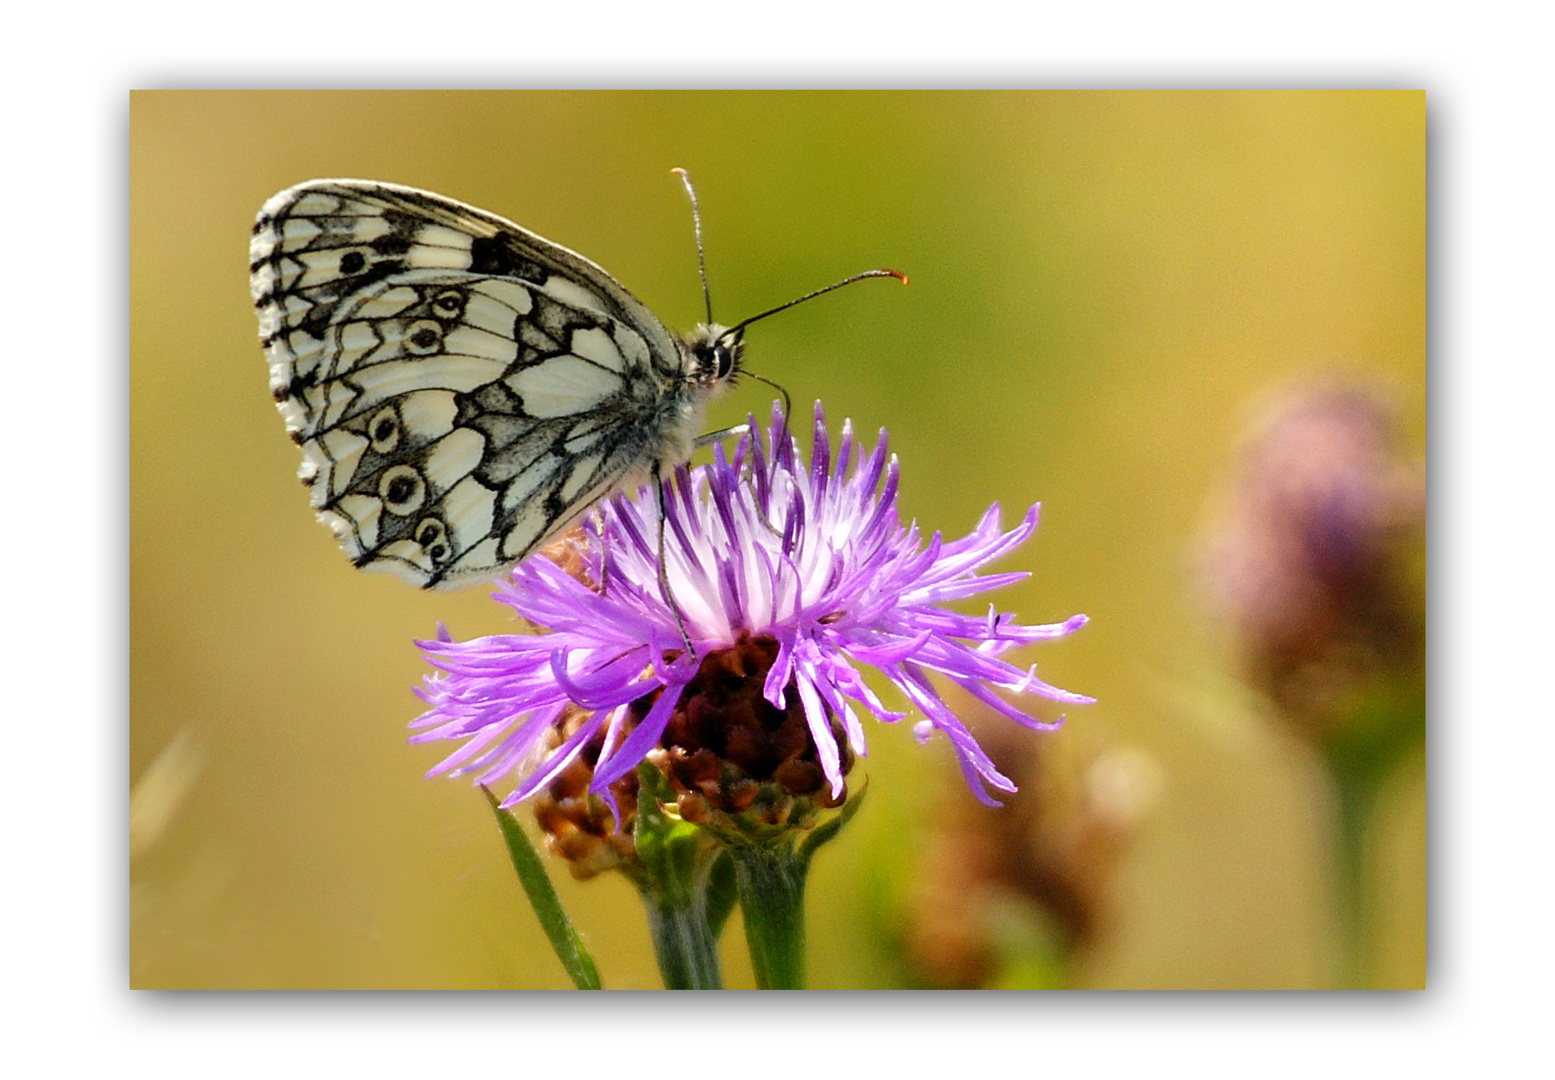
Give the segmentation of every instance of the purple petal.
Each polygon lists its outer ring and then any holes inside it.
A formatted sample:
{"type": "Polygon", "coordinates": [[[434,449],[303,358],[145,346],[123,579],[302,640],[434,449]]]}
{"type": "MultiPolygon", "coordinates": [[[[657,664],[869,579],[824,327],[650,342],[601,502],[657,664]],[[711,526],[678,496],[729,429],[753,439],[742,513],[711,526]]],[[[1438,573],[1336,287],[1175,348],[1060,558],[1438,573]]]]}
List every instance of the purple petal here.
{"type": "Polygon", "coordinates": [[[589,792],[597,794],[635,767],[659,740],[686,683],[672,683],[665,686],[658,699],[643,720],[624,741],[618,751],[607,759],[603,757],[596,763],[594,777],[589,787],[589,792]]]}
{"type": "Polygon", "coordinates": [[[501,804],[504,809],[516,803],[548,783],[567,767],[597,730],[602,720],[601,714],[596,713],[587,720],[537,769],[528,776],[501,804]]]}
{"type": "Polygon", "coordinates": [[[807,673],[796,667],[794,674],[794,683],[803,706],[810,731],[823,771],[830,782],[830,793],[835,798],[842,793],[844,786],[840,765],[840,753],[829,727],[820,699],[807,673]]]}
{"type": "Polygon", "coordinates": [[[777,641],[777,656],[762,685],[763,697],[781,709],[797,691],[833,791],[841,791],[840,753],[827,715],[838,717],[849,744],[863,754],[864,734],[853,703],[886,723],[906,716],[887,708],[863,681],[854,665],[873,665],[950,741],[972,789],[989,802],[985,787],[1012,789],[927,679],[931,670],[958,684],[984,706],[1028,727],[1048,727],[993,690],[1079,703],[1092,699],[1058,689],[1000,658],[1015,647],[1064,636],[1085,623],[1082,615],[1051,624],[1022,625],[990,604],[987,614],[966,615],[944,606],[1022,581],[1022,570],[982,575],[981,570],[1031,537],[1040,509],[1033,505],[1013,529],[1001,533],[998,504],[990,505],[967,535],[949,540],[899,520],[895,502],[902,475],[883,430],[868,454],[845,420],[834,461],[821,406],[816,402],[808,465],[800,466],[797,441],[776,401],[768,424],[741,435],[731,458],[722,444],[714,447],[712,464],[673,473],[596,505],[585,519],[577,545],[582,581],[544,557],[525,560],[495,587],[494,598],[541,631],[456,642],[441,624],[433,640],[417,643],[437,673],[414,691],[429,708],[411,723],[411,740],[458,739],[460,746],[432,771],[480,775],[481,781],[519,772],[508,806],[550,781],[608,721],[591,789],[602,795],[652,748],[704,652],[745,634],[777,641]],[[538,740],[570,704],[589,710],[582,728],[538,767],[529,767],[538,740]],[[661,688],[648,718],[628,733],[628,705],[661,688]],[[685,653],[674,609],[679,608],[698,647],[685,653]]]}

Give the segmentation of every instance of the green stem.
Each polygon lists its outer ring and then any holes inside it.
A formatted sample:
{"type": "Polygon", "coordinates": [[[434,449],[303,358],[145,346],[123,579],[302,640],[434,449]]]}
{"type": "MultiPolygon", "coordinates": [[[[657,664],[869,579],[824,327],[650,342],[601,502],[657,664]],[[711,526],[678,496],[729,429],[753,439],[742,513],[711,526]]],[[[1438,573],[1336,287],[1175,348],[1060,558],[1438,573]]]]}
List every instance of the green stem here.
{"type": "Polygon", "coordinates": [[[1338,799],[1338,832],[1335,855],[1335,904],[1340,946],[1337,962],[1336,984],[1339,989],[1364,989],[1368,986],[1371,961],[1369,946],[1369,913],[1365,851],[1366,828],[1375,795],[1375,778],[1336,767],[1335,776],[1338,799]]]}
{"type": "Polygon", "coordinates": [[[807,860],[785,844],[760,847],[731,847],[729,852],[734,864],[736,883],[745,925],[747,941],[759,989],[803,989],[805,984],[805,940],[803,900],[807,860]]]}
{"type": "Polygon", "coordinates": [[[1366,847],[1368,828],[1386,780],[1402,759],[1422,746],[1425,730],[1424,686],[1416,677],[1395,680],[1381,678],[1357,695],[1351,707],[1334,721],[1322,748],[1338,794],[1334,866],[1335,907],[1340,945],[1337,956],[1336,985],[1347,990],[1373,987],[1375,958],[1371,920],[1375,910],[1374,881],[1369,870],[1366,847]]]}
{"type": "Polygon", "coordinates": [[[666,989],[722,989],[716,940],[708,921],[705,902],[683,896],[670,897],[645,889],[642,895],[656,957],[666,989]]]}
{"type": "Polygon", "coordinates": [[[651,937],[666,989],[722,989],[715,923],[721,927],[728,905],[714,897],[721,910],[709,911],[709,891],[719,859],[718,848],[693,825],[667,817],[658,799],[669,796],[663,777],[646,762],[638,767],[639,786],[634,833],[637,861],[629,873],[643,900],[651,937]]]}

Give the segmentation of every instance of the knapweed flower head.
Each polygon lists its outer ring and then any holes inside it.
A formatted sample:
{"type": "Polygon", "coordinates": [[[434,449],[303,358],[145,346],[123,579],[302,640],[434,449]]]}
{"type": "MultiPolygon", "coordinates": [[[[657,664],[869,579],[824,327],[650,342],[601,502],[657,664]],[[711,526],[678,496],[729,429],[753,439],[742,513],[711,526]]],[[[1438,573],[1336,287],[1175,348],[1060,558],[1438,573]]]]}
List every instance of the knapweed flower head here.
{"type": "Polygon", "coordinates": [[[924,741],[936,730],[948,737],[974,795],[997,806],[985,789],[1016,790],[942,701],[930,676],[946,679],[1000,714],[1028,728],[1054,728],[1002,699],[995,689],[1081,704],[1093,699],[1058,689],[999,657],[1012,648],[1067,635],[1086,621],[1080,614],[1056,624],[1021,626],[1008,614],[965,615],[944,606],[1022,579],[1019,572],[978,575],[976,570],[1024,542],[1038,524],[1035,505],[1010,532],[1001,532],[995,504],[970,534],[951,542],[900,523],[895,510],[898,463],[887,456],[885,432],[867,455],[845,422],[835,460],[819,403],[808,467],[776,408],[765,440],[753,421],[730,457],[718,446],[713,464],[677,471],[664,494],[662,560],[672,602],[661,587],[659,505],[652,488],[606,501],[580,533],[574,574],[548,558],[531,558],[514,569],[493,595],[540,631],[453,642],[446,633],[418,645],[438,671],[418,692],[431,708],[414,722],[412,741],[462,739],[463,745],[428,774],[465,774],[486,785],[513,775],[519,782],[502,804],[508,807],[548,785],[581,756],[593,766],[588,791],[616,809],[610,788],[647,757],[670,768],[671,778],[741,806],[741,782],[728,782],[731,760],[757,783],[774,778],[796,794],[814,790],[824,806],[844,796],[844,773],[866,741],[856,708],[890,723],[908,715],[887,707],[861,677],[860,668],[875,668],[922,717],[914,731],[924,741]],[[672,601],[695,652],[687,655],[672,601]],[[698,778],[699,761],[724,775],[698,778]]]}
{"type": "Polygon", "coordinates": [[[1345,695],[1344,688],[1385,670],[1414,670],[1424,647],[1424,583],[1418,567],[1424,537],[1425,495],[1423,466],[1405,447],[1395,403],[1381,386],[1326,378],[1283,388],[1267,399],[1250,430],[1201,552],[1201,575],[1212,603],[1231,623],[1249,678],[1286,709],[1315,724],[1345,695]]]}

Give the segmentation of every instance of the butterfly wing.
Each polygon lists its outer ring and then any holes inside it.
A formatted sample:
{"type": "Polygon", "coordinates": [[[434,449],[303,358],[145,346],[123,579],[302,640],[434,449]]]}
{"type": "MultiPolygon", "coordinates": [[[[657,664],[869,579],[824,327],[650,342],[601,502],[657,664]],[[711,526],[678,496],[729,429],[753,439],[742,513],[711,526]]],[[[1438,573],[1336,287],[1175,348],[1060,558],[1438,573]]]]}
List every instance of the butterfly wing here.
{"type": "Polygon", "coordinates": [[[283,191],[264,204],[251,239],[251,284],[275,400],[304,458],[299,474],[310,489],[312,505],[357,565],[391,572],[426,587],[491,576],[515,564],[646,464],[659,440],[663,401],[683,377],[678,343],[645,307],[595,264],[494,215],[417,189],[355,180],[318,180],[283,191]]]}

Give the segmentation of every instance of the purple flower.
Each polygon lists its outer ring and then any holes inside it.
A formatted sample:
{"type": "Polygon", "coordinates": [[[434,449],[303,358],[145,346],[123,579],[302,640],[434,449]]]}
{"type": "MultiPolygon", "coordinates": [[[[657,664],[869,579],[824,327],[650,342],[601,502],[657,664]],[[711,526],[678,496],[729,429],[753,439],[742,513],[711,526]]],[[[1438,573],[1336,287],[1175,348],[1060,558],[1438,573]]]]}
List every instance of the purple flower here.
{"type": "Polygon", "coordinates": [[[935,673],[1026,728],[1054,728],[1004,701],[993,688],[1083,704],[1094,699],[1058,689],[998,658],[1012,647],[1064,636],[1087,621],[1082,614],[1054,624],[1021,627],[1009,614],[964,615],[942,606],[1020,580],[1024,572],[977,575],[975,570],[1014,549],[1035,531],[1039,509],[1034,505],[1012,531],[1001,533],[994,504],[969,536],[945,543],[937,532],[923,545],[915,525],[901,526],[894,509],[899,467],[886,453],[885,432],[867,457],[845,422],[835,465],[819,402],[809,465],[803,467],[775,409],[765,444],[754,423],[729,460],[718,446],[713,465],[678,470],[668,487],[663,556],[673,596],[696,651],[689,657],[659,583],[657,508],[652,488],[607,501],[576,543],[582,567],[575,578],[548,558],[531,558],[514,569],[493,595],[543,631],[452,642],[446,633],[418,645],[441,674],[427,679],[419,694],[431,708],[411,724],[414,742],[456,738],[465,744],[428,773],[472,774],[483,785],[514,772],[521,780],[502,805],[511,805],[544,787],[582,753],[596,755],[589,790],[613,804],[608,790],[658,745],[687,687],[708,659],[755,640],[773,657],[760,683],[760,698],[786,713],[796,697],[832,798],[842,795],[845,761],[831,722],[835,717],[854,753],[865,753],[864,733],[854,705],[889,723],[907,715],[887,708],[859,675],[859,664],[877,668],[924,718],[914,729],[921,742],[936,730],[948,736],[975,796],[995,806],[984,787],[1015,791],[941,699],[929,675],[935,673]],[[588,714],[559,744],[549,733],[570,709],[588,714]]]}

